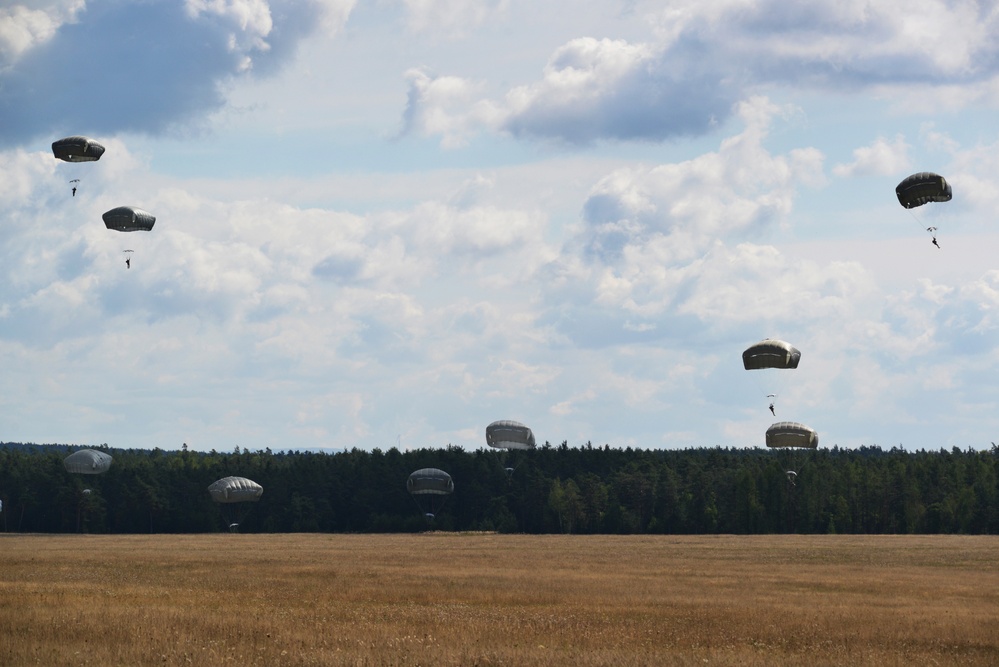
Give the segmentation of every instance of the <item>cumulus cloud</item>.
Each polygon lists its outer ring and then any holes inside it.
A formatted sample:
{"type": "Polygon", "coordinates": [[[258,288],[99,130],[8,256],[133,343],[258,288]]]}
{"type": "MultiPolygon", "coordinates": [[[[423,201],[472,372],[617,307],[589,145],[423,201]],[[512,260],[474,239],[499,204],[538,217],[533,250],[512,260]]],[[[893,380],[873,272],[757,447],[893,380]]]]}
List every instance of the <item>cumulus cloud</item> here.
{"type": "MultiPolygon", "coordinates": [[[[955,6],[941,0],[926,0],[915,7],[910,4],[824,1],[797,8],[774,0],[737,1],[713,3],[682,2],[650,11],[651,38],[645,42],[579,37],[569,41],[554,51],[538,82],[512,87],[501,100],[441,98],[418,94],[436,81],[411,81],[408,131],[442,136],[449,146],[456,134],[465,137],[476,131],[501,131],[520,137],[585,145],[600,140],[653,140],[704,134],[730,117],[738,102],[768,87],[786,85],[853,92],[870,89],[889,96],[917,89],[925,98],[928,90],[941,90],[935,105],[948,101],[957,105],[995,96],[999,75],[999,14],[970,3],[955,6]]],[[[453,87],[457,83],[445,74],[439,77],[453,87]]]]}
{"type": "Polygon", "coordinates": [[[650,168],[627,168],[610,174],[597,184],[584,205],[583,213],[587,228],[584,242],[588,250],[607,262],[619,262],[628,250],[660,255],[655,261],[687,261],[700,255],[718,236],[752,232],[760,233],[781,222],[790,210],[795,187],[820,178],[823,156],[815,149],[796,149],[785,155],[772,155],[763,146],[772,118],[785,111],[764,98],[755,98],[740,106],[739,112],[746,125],[742,133],[724,140],[718,152],[708,153],[687,162],[661,165],[650,168]]]}
{"type": "Polygon", "coordinates": [[[78,13],[85,8],[85,0],[42,0],[35,2],[20,2],[0,9],[0,74],[12,65],[23,54],[53,38],[62,25],[74,21],[78,13]]]}
{"type": "Polygon", "coordinates": [[[672,8],[661,11],[659,22],[661,32],[678,34],[677,43],[686,35],[696,35],[702,42],[722,47],[726,56],[740,56],[742,64],[762,68],[765,77],[775,81],[786,81],[793,76],[807,76],[814,81],[847,86],[898,81],[953,83],[953,79],[976,80],[994,77],[995,34],[999,26],[999,18],[988,8],[969,3],[956,5],[938,0],[926,0],[915,5],[893,2],[872,5],[862,0],[842,3],[826,1],[805,6],[792,6],[773,0],[758,0],[751,2],[732,2],[701,10],[691,2],[682,13],[672,8]]]}
{"type": "Polygon", "coordinates": [[[421,69],[411,69],[405,74],[409,84],[408,100],[403,116],[402,134],[416,134],[442,137],[442,145],[448,149],[466,145],[470,137],[487,125],[491,125],[496,114],[493,105],[487,101],[475,102],[481,88],[475,83],[459,77],[447,76],[433,76],[421,69]]]}
{"type": "MultiPolygon", "coordinates": [[[[477,174],[441,196],[395,210],[361,215],[289,205],[264,198],[219,200],[148,177],[148,165],[114,140],[108,150],[132,169],[111,169],[113,162],[74,166],[56,162],[46,153],[5,152],[0,164],[17,168],[21,180],[7,184],[18,206],[4,209],[3,288],[0,292],[0,354],[11,374],[29,373],[40,349],[58,371],[53,388],[37,388],[66,420],[45,417],[36,409],[19,411],[24,419],[41,419],[52,434],[70,433],[73,440],[112,439],[107,433],[131,427],[118,407],[131,396],[152,391],[159,397],[143,419],[142,435],[152,443],[181,427],[219,441],[271,445],[260,439],[275,421],[300,443],[366,444],[386,427],[408,433],[415,422],[385,426],[384,402],[402,401],[434,424],[454,422],[458,401],[518,402],[526,389],[543,396],[560,374],[555,364],[533,351],[548,338],[529,297],[536,270],[557,252],[543,241],[547,221],[539,212],[499,206],[493,175],[477,174]],[[99,217],[124,190],[158,217],[153,233],[120,234],[105,229],[99,217]],[[70,197],[61,170],[91,168],[79,197],[70,197]],[[134,248],[132,269],[125,269],[121,250],[134,248]],[[211,411],[198,407],[207,393],[213,396],[211,411]],[[52,191],[48,205],[40,205],[40,194],[52,191]],[[79,384],[73,378],[101,377],[79,384]],[[183,425],[170,416],[183,412],[183,425]]],[[[416,419],[404,410],[396,419],[416,419]]]]}
{"type": "Polygon", "coordinates": [[[145,3],[98,3],[84,8],[82,3],[55,5],[32,12],[19,6],[0,15],[0,48],[5,49],[7,67],[0,67],[0,115],[5,119],[0,129],[0,145],[14,145],[40,135],[85,133],[112,134],[127,131],[158,133],[199,121],[225,104],[225,86],[232,78],[251,70],[265,75],[275,71],[290,59],[301,40],[320,26],[330,30],[342,25],[355,0],[318,0],[298,2],[284,0],[187,0],[184,4],[163,0],[145,3]]]}
{"type": "Polygon", "coordinates": [[[667,52],[653,45],[628,43],[621,40],[581,38],[570,42],[556,51],[546,67],[542,81],[536,84],[515,88],[507,94],[504,105],[505,114],[501,128],[515,135],[555,137],[572,142],[584,142],[596,137],[619,139],[660,139],[670,136],[702,133],[727,114],[734,97],[727,82],[714,71],[705,71],[700,60],[678,52],[667,52]]]}
{"type": "Polygon", "coordinates": [[[909,169],[911,162],[909,156],[910,147],[901,135],[897,135],[891,142],[881,136],[871,145],[854,149],[853,154],[854,160],[849,163],[835,165],[832,170],[835,175],[843,177],[895,174],[909,169]]]}
{"type": "Polygon", "coordinates": [[[247,71],[252,65],[252,58],[249,54],[254,51],[264,52],[268,50],[269,46],[266,40],[273,27],[270,9],[265,0],[186,0],[185,9],[189,17],[195,20],[206,16],[218,19],[222,24],[227,26],[228,34],[227,41],[229,50],[243,54],[238,69],[247,71]]]}
{"type": "Polygon", "coordinates": [[[668,56],[653,45],[628,43],[621,40],[578,38],[557,50],[546,66],[542,82],[512,89],[500,103],[476,98],[476,85],[458,77],[410,74],[409,101],[404,118],[406,132],[442,136],[445,148],[461,145],[472,135],[484,129],[501,131],[528,138],[554,139],[571,143],[587,143],[598,138],[627,139],[662,139],[669,136],[702,134],[727,115],[735,98],[728,83],[712,72],[704,72],[700,59],[676,55],[668,64],[661,61],[668,56]]]}
{"type": "Polygon", "coordinates": [[[195,318],[200,327],[230,336],[232,347],[261,365],[289,365],[307,374],[363,363],[384,364],[397,355],[425,356],[440,348],[424,344],[446,330],[455,338],[443,349],[472,351],[479,340],[492,340],[497,354],[509,354],[510,345],[522,346],[535,325],[529,311],[512,314],[484,301],[481,294],[521,288],[554,252],[543,240],[545,220],[538,212],[503,208],[490,201],[491,179],[475,176],[441,200],[427,200],[405,209],[361,216],[320,209],[305,209],[265,200],[216,201],[171,187],[139,186],[130,181],[145,169],[123,146],[112,144],[117,160],[132,164],[135,171],[88,175],[81,197],[70,198],[63,178],[53,173],[51,156],[12,151],[1,162],[21,176],[4,183],[20,206],[5,208],[5,223],[3,251],[5,282],[0,309],[8,324],[0,338],[26,346],[47,346],[65,337],[86,341],[107,328],[109,318],[134,318],[152,329],[170,328],[177,319],[195,318]],[[119,202],[114,193],[124,190],[158,217],[153,233],[120,234],[105,229],[99,215],[119,202]],[[121,250],[133,248],[132,269],[125,272],[121,250]],[[39,209],[39,193],[51,190],[51,208],[39,209]]]}

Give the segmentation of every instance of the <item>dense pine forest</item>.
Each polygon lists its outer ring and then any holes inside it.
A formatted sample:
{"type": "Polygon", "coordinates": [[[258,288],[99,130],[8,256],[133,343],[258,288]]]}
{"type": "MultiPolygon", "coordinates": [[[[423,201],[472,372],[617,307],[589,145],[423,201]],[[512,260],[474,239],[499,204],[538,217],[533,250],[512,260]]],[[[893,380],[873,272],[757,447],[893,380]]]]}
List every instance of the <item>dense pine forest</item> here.
{"type": "Polygon", "coordinates": [[[651,450],[545,444],[527,452],[467,451],[453,447],[402,452],[396,449],[329,453],[253,451],[213,452],[102,449],[115,458],[109,471],[100,475],[69,474],[61,462],[75,447],[0,443],[0,528],[8,532],[189,533],[225,531],[231,520],[211,498],[206,487],[223,476],[245,476],[264,486],[260,502],[242,504],[239,532],[400,532],[433,529],[541,533],[648,533],[652,534],[755,533],[999,533],[999,448],[983,451],[916,451],[870,447],[797,452],[787,459],[767,449],[696,448],[681,450],[651,450]],[[449,472],[456,488],[431,523],[405,486],[411,472],[428,466],[449,472]],[[784,471],[791,468],[799,472],[793,485],[784,471]]]}

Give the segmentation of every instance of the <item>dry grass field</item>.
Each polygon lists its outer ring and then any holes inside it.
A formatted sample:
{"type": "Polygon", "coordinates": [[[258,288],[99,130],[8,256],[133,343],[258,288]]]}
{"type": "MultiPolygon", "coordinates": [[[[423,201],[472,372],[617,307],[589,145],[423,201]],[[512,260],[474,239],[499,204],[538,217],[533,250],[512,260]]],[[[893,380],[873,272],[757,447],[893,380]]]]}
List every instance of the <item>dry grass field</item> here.
{"type": "Polygon", "coordinates": [[[938,536],[709,536],[542,536],[430,533],[421,535],[312,535],[56,536],[0,534],[0,664],[5,665],[611,665],[884,665],[999,664],[999,538],[938,536]]]}

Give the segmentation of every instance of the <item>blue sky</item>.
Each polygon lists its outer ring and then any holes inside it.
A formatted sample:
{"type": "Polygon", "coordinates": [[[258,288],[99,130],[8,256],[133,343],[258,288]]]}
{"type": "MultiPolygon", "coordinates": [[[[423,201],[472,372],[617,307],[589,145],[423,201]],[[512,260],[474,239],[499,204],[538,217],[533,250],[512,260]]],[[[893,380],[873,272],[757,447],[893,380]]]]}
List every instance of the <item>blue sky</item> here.
{"type": "Polygon", "coordinates": [[[999,239],[994,212],[999,204],[999,10],[991,3],[727,0],[712,2],[453,0],[13,0],[0,14],[0,440],[200,450],[482,446],[487,423],[510,418],[530,425],[540,442],[662,448],[701,446],[758,447],[773,420],[801,421],[819,432],[822,447],[986,448],[999,432],[999,239]],[[768,336],[788,340],[803,352],[798,370],[764,379],[742,369],[741,350],[768,336]],[[904,211],[895,199],[894,185],[917,170],[942,173],[954,187],[954,201],[904,211]],[[50,142],[75,133],[92,136],[108,148],[98,163],[68,164],[53,159],[50,142]],[[107,231],[100,214],[127,203],[158,216],[152,233],[107,231]],[[941,250],[930,245],[929,225],[937,226],[941,250]],[[779,388],[774,419],[765,396],[779,388]]]}

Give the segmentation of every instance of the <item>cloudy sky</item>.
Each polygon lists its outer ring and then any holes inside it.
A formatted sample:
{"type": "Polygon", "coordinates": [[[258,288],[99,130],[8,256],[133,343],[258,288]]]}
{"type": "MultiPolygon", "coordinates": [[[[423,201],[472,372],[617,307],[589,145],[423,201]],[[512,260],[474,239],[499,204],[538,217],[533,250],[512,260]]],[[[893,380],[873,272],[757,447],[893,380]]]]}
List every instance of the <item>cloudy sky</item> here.
{"type": "Polygon", "coordinates": [[[778,419],[803,422],[819,432],[822,447],[988,448],[999,432],[999,11],[994,3],[953,0],[670,1],[620,0],[12,0],[0,12],[0,440],[197,450],[484,446],[484,426],[500,418],[531,425],[540,442],[658,448],[763,446],[765,428],[778,419]],[[803,352],[797,371],[762,373],[742,370],[742,349],[766,337],[784,338],[803,352]],[[893,187],[919,170],[943,173],[954,188],[954,201],[905,211],[893,187]],[[107,231],[100,214],[119,205],[137,205],[158,217],[152,233],[107,231]],[[96,164],[55,161],[51,141],[81,133],[108,148],[96,164]],[[776,418],[766,408],[776,390],[776,418]]]}

